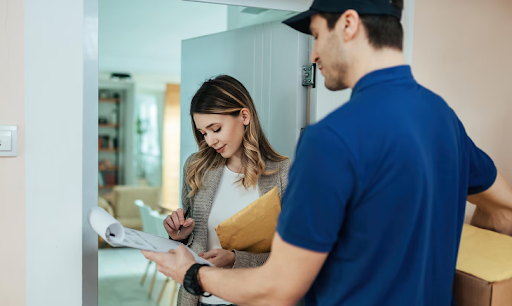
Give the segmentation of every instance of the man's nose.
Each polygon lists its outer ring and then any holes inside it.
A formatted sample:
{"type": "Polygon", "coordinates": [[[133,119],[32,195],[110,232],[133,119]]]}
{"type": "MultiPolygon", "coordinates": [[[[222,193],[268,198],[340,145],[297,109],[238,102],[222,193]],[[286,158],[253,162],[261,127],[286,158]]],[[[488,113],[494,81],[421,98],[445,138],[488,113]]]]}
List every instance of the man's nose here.
{"type": "Polygon", "coordinates": [[[318,63],[319,58],[318,53],[316,49],[316,43],[313,49],[313,51],[311,55],[311,61],[314,63],[318,63]]]}

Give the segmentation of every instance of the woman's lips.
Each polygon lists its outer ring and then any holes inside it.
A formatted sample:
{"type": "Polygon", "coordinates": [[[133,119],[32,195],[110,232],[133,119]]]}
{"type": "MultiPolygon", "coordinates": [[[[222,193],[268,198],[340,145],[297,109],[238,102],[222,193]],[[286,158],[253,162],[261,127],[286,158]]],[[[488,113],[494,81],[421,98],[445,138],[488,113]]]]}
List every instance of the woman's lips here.
{"type": "Polygon", "coordinates": [[[225,146],[227,145],[225,145],[223,146],[215,151],[217,151],[217,153],[223,153],[224,149],[225,151],[225,146]]]}

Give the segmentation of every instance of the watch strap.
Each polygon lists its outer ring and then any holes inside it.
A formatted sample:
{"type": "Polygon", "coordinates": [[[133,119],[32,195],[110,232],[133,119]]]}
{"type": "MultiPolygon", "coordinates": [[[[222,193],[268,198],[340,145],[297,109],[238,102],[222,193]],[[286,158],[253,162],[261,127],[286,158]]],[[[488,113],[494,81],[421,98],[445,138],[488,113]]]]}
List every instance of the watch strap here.
{"type": "Polygon", "coordinates": [[[198,278],[198,273],[200,268],[204,266],[208,266],[209,265],[194,263],[188,270],[184,278],[183,286],[187,292],[188,292],[193,295],[207,297],[211,296],[211,294],[207,293],[204,292],[199,283],[198,278]]]}

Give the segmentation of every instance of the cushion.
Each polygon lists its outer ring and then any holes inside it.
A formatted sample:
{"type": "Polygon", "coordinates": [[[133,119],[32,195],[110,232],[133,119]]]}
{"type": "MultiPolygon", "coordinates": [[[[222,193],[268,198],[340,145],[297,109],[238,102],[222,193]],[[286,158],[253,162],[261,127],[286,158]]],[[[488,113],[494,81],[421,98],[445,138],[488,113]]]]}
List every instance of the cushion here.
{"type": "Polygon", "coordinates": [[[126,228],[134,229],[137,230],[142,231],[142,222],[140,218],[117,218],[118,221],[126,228]]]}
{"type": "Polygon", "coordinates": [[[134,204],[135,200],[142,200],[147,205],[156,210],[158,207],[160,200],[160,188],[156,187],[140,186],[117,186],[113,188],[114,198],[114,209],[116,218],[131,218],[136,217],[140,218],[138,207],[134,204]]]}

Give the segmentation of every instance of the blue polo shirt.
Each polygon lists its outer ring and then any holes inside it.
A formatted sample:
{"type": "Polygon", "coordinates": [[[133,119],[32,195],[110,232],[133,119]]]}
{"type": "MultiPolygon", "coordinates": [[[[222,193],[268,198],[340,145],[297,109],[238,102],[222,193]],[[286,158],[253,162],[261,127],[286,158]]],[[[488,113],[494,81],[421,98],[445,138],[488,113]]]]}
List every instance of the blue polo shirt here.
{"type": "Polygon", "coordinates": [[[316,124],[307,128],[298,144],[296,158],[290,171],[289,185],[285,193],[277,230],[284,241],[305,249],[329,254],[320,272],[305,297],[306,305],[332,306],[449,306],[452,302],[452,287],[467,195],[485,191],[494,183],[497,172],[492,160],[471,141],[458,118],[442,98],[418,84],[413,77],[409,66],[400,66],[368,73],[355,86],[350,101],[316,124]]]}

